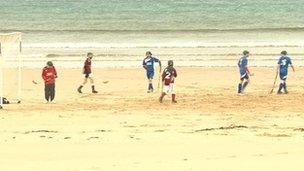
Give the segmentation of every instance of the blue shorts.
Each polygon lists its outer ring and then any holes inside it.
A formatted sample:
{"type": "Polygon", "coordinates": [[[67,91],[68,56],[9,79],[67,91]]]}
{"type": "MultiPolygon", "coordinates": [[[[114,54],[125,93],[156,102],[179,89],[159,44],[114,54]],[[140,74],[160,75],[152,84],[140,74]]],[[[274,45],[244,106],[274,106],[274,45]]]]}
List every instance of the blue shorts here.
{"type": "Polygon", "coordinates": [[[240,75],[240,80],[243,81],[245,79],[247,79],[248,81],[249,77],[247,73],[245,73],[240,75]]]}
{"type": "Polygon", "coordinates": [[[280,75],[279,75],[281,80],[285,80],[284,81],[287,79],[287,73],[280,73],[280,75]]]}
{"type": "Polygon", "coordinates": [[[149,79],[153,79],[154,75],[154,71],[147,71],[147,78],[149,79]]]}

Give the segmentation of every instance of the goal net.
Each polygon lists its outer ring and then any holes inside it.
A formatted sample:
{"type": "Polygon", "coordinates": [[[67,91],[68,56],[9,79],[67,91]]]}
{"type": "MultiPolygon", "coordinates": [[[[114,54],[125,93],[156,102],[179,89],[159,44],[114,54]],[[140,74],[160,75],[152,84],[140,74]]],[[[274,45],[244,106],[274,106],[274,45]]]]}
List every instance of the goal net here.
{"type": "Polygon", "coordinates": [[[0,34],[0,105],[4,104],[3,103],[3,97],[4,97],[11,101],[20,101],[21,99],[21,71],[22,67],[21,58],[21,40],[22,34],[18,32],[16,33],[12,33],[0,34]]]}

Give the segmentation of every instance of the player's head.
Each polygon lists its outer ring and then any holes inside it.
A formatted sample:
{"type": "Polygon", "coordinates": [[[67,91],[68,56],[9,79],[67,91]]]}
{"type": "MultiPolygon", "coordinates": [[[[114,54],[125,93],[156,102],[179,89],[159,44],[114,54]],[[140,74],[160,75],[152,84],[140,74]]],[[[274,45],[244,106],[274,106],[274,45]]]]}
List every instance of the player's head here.
{"type": "Polygon", "coordinates": [[[87,58],[88,56],[91,60],[93,57],[93,53],[89,52],[87,54],[87,58]]]}
{"type": "Polygon", "coordinates": [[[52,67],[53,65],[52,61],[48,61],[47,64],[47,66],[52,67]]]}
{"type": "Polygon", "coordinates": [[[151,51],[147,51],[146,54],[147,57],[151,57],[152,55],[151,51]]]}
{"type": "Polygon", "coordinates": [[[243,54],[244,56],[248,57],[249,55],[249,51],[245,50],[244,49],[243,54]]]}
{"type": "Polygon", "coordinates": [[[168,62],[168,66],[171,67],[173,67],[174,63],[173,64],[173,60],[169,60],[168,62]]]}
{"type": "Polygon", "coordinates": [[[287,50],[286,52],[285,50],[281,52],[281,56],[282,55],[286,56],[287,54],[287,50]]]}

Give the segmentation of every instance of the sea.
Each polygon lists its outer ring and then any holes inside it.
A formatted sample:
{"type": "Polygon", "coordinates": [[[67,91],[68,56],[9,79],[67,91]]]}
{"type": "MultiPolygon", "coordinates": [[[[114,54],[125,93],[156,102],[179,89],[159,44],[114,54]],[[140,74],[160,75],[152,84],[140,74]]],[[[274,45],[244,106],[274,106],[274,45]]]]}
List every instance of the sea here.
{"type": "Polygon", "coordinates": [[[256,60],[261,59],[265,62],[253,64],[259,66],[264,66],[272,65],[272,60],[276,59],[281,49],[294,50],[297,59],[302,60],[302,50],[304,46],[304,0],[0,0],[0,32],[6,33],[11,32],[22,32],[24,55],[25,61],[39,61],[43,62],[50,57],[55,61],[82,60],[87,51],[96,52],[98,66],[137,66],[144,56],[146,50],[153,50],[154,54],[165,60],[172,59],[179,61],[181,66],[234,66],[235,62],[228,63],[211,61],[214,59],[234,61],[233,57],[237,58],[243,49],[250,49],[256,60]],[[264,47],[270,49],[269,53],[264,50],[256,50],[264,47]],[[114,64],[103,64],[108,61],[114,64]]]}

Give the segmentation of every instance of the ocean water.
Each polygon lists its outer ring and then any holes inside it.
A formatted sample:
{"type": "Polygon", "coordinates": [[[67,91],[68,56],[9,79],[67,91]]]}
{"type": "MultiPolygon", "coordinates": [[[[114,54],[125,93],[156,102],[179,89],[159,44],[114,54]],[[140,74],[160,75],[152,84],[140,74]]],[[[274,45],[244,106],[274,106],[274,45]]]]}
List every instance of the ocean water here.
{"type": "MultiPolygon", "coordinates": [[[[118,48],[143,48],[140,54],[144,54],[145,49],[174,48],[175,52],[178,47],[194,48],[239,47],[249,48],[254,47],[304,47],[304,0],[176,0],[0,0],[0,32],[7,32],[18,31],[23,32],[23,46],[29,57],[44,57],[48,55],[63,56],[72,56],[83,55],[86,49],[116,48],[116,53],[122,50],[118,48]]],[[[202,51],[198,51],[192,58],[186,54],[186,59],[193,60],[202,60],[206,54],[199,56],[202,51]]],[[[172,54],[165,52],[161,54],[181,59],[185,58],[184,54],[178,53],[172,54]]],[[[129,59],[139,54],[128,51],[121,54],[129,59]]],[[[109,49],[99,50],[100,54],[108,53],[109,49]]],[[[113,57],[110,53],[106,57],[113,57]]],[[[218,56],[226,56],[219,53],[218,56]]]]}
{"type": "Polygon", "coordinates": [[[0,0],[0,31],[4,32],[15,31],[20,31],[25,33],[25,41],[38,43],[49,42],[77,42],[76,39],[81,42],[95,42],[102,43],[110,40],[115,43],[119,43],[119,39],[123,39],[135,37],[136,41],[140,35],[145,40],[144,34],[151,36],[155,35],[161,38],[170,38],[170,36],[175,36],[181,33],[181,39],[186,38],[185,33],[190,37],[194,35],[202,35],[207,34],[211,36],[227,32],[244,32],[248,31],[255,32],[286,30],[302,31],[304,27],[304,0],[210,0],[106,0],[108,1],[100,0],[0,0]]]}

